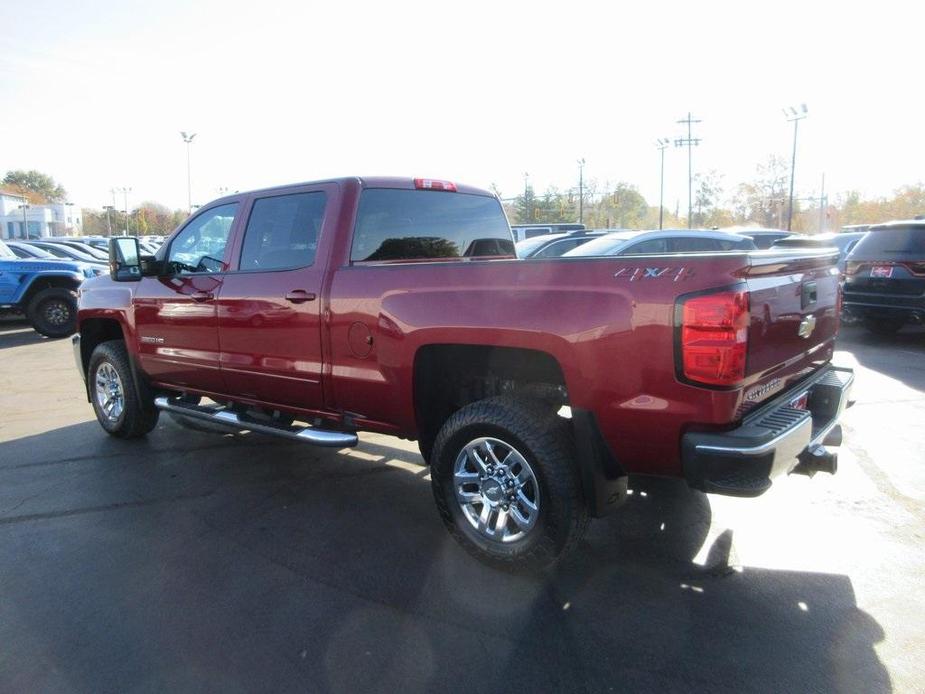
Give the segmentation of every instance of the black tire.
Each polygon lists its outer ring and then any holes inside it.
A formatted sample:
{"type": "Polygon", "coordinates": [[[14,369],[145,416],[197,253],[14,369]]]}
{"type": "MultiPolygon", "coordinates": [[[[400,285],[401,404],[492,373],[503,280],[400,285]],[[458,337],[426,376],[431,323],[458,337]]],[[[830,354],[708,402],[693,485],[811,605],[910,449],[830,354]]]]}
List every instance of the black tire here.
{"type": "Polygon", "coordinates": [[[890,336],[895,334],[905,325],[906,321],[904,317],[866,317],[863,322],[865,328],[873,334],[880,336],[890,336]]]}
{"type": "Polygon", "coordinates": [[[76,332],[77,322],[77,296],[75,291],[64,287],[52,287],[40,291],[31,299],[27,308],[27,316],[33,328],[42,335],[51,338],[64,338],[76,332]]]}
{"type": "Polygon", "coordinates": [[[426,464],[430,465],[431,456],[433,451],[434,441],[432,436],[421,435],[417,442],[419,451],[426,464]]]}
{"type": "Polygon", "coordinates": [[[107,433],[118,438],[135,438],[143,436],[152,430],[157,424],[160,411],[153,405],[153,398],[144,384],[140,384],[141,393],[137,387],[133,376],[128,354],[123,341],[115,340],[99,344],[94,350],[90,358],[88,369],[88,379],[90,391],[90,398],[99,423],[107,433]],[[100,373],[101,368],[105,372],[111,368],[118,377],[118,383],[122,396],[122,409],[116,416],[112,416],[103,410],[102,396],[97,391],[98,378],[105,380],[100,373]]]}
{"type": "Polygon", "coordinates": [[[551,413],[542,403],[505,396],[478,401],[459,410],[447,420],[436,438],[431,459],[432,488],[439,513],[450,534],[474,557],[495,568],[534,571],[550,566],[574,549],[583,535],[588,523],[587,505],[582,495],[569,422],[551,413]],[[528,463],[538,484],[539,502],[535,525],[510,543],[488,538],[473,526],[457,499],[454,478],[454,468],[466,445],[482,436],[497,439],[516,449],[528,463]]]}

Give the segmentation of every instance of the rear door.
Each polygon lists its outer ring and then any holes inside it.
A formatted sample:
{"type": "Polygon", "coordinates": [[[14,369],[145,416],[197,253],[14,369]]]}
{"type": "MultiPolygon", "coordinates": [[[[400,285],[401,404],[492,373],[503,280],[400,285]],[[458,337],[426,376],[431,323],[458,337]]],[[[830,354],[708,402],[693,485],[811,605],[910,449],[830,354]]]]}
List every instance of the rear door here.
{"type": "Polygon", "coordinates": [[[326,259],[333,231],[334,214],[326,214],[328,202],[336,199],[337,184],[325,184],[291,188],[282,193],[255,197],[250,202],[242,240],[238,242],[233,263],[234,270],[225,275],[218,304],[218,324],[222,371],[230,393],[272,405],[314,410],[323,406],[322,383],[321,300],[326,259]]]}

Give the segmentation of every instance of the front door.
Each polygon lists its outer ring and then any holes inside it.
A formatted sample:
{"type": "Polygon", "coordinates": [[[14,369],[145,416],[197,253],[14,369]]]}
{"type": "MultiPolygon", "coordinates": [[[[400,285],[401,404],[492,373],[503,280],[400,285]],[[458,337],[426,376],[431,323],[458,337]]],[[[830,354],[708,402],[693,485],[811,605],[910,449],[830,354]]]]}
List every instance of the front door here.
{"type": "Polygon", "coordinates": [[[294,188],[282,193],[255,197],[251,203],[242,241],[231,265],[234,269],[225,274],[218,303],[218,320],[222,370],[229,392],[267,404],[311,410],[323,408],[321,323],[322,285],[332,230],[324,231],[326,205],[336,187],[330,184],[294,188]]]}
{"type": "Polygon", "coordinates": [[[136,330],[139,356],[143,370],[156,382],[209,393],[222,393],[225,389],[220,369],[216,302],[230,253],[230,237],[240,203],[233,202],[202,210],[175,235],[166,251],[166,273],[158,277],[145,277],[139,282],[134,299],[136,330]]]}

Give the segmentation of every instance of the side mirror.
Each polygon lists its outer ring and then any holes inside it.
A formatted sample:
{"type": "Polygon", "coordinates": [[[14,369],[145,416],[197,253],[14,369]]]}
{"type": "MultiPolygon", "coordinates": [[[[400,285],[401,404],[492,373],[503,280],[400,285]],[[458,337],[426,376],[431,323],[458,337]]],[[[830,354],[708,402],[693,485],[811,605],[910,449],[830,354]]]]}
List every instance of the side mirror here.
{"type": "Polygon", "coordinates": [[[123,282],[128,281],[139,281],[142,277],[140,253],[137,238],[133,237],[114,237],[109,239],[109,255],[110,275],[113,281],[123,282]]]}

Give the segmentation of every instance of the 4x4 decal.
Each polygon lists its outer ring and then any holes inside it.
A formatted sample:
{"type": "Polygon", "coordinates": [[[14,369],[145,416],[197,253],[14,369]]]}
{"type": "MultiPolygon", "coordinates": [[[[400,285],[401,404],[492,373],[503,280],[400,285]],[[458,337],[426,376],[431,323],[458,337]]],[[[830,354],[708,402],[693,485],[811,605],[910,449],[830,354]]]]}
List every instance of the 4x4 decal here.
{"type": "Polygon", "coordinates": [[[670,267],[649,267],[621,268],[614,273],[614,278],[627,279],[630,281],[635,281],[641,279],[652,279],[671,278],[676,282],[680,280],[688,279],[694,275],[694,270],[685,266],[677,267],[670,267]]]}

